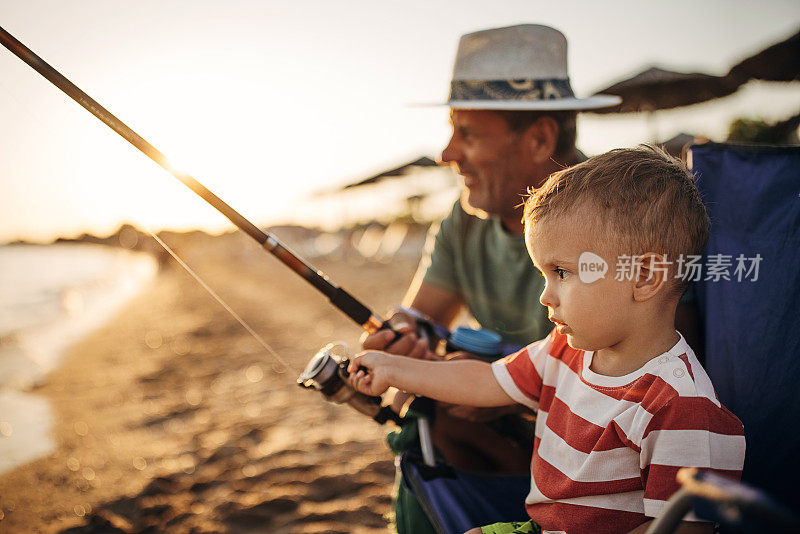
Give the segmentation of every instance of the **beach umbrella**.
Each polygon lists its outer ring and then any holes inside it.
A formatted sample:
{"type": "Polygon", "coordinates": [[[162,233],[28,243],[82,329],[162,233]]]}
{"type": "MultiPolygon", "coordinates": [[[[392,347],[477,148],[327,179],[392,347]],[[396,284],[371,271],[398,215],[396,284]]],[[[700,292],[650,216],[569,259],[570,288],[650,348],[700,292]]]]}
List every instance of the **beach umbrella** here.
{"type": "Polygon", "coordinates": [[[666,70],[658,67],[651,67],[630,78],[617,83],[601,90],[597,93],[616,95],[622,97],[622,103],[613,107],[593,111],[597,113],[625,113],[669,109],[693,104],[729,95],[738,90],[739,84],[733,83],[725,77],[721,77],[700,73],[684,73],[666,70]]]}
{"type": "Polygon", "coordinates": [[[423,156],[394,168],[384,171],[354,183],[345,185],[342,189],[349,189],[365,185],[376,183],[387,178],[398,177],[406,174],[415,167],[434,167],[438,165],[431,157],[423,156]]]}
{"type": "Polygon", "coordinates": [[[800,31],[784,41],[777,43],[758,53],[741,61],[730,69],[727,77],[745,82],[750,79],[756,79],[768,81],[791,81],[800,79],[800,31]]]}
{"type": "Polygon", "coordinates": [[[732,67],[725,76],[716,76],[703,73],[686,73],[668,70],[653,66],[631,77],[599,90],[594,94],[608,94],[620,96],[624,100],[618,106],[591,111],[595,113],[624,113],[668,109],[689,105],[727,96],[737,91],[740,86],[753,79],[786,82],[800,79],[800,31],[792,36],[761,51],[741,61],[732,67]]]}

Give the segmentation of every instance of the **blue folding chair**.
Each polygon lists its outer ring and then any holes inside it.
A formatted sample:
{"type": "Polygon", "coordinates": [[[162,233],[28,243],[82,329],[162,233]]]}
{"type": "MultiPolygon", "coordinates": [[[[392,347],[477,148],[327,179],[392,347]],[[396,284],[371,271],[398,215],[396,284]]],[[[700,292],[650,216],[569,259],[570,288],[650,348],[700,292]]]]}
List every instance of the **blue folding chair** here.
{"type": "Polygon", "coordinates": [[[711,232],[703,263],[705,267],[716,263],[716,272],[707,271],[695,285],[698,304],[705,328],[705,365],[721,402],[743,421],[747,446],[742,480],[764,491],[791,509],[800,510],[800,397],[797,392],[800,378],[800,147],[747,146],[709,143],[691,146],[688,160],[697,177],[697,185],[711,218],[711,232]],[[728,280],[719,275],[725,262],[729,264],[728,280]]]}

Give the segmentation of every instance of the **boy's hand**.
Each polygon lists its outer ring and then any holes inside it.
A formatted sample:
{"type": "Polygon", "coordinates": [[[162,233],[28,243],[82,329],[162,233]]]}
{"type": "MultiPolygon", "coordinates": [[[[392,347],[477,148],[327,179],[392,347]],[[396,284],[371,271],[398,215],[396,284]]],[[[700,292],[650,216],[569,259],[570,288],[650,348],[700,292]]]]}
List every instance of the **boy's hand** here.
{"type": "Polygon", "coordinates": [[[353,357],[348,366],[349,378],[351,386],[358,391],[367,395],[376,396],[382,395],[391,385],[388,378],[391,356],[383,352],[371,351],[363,352],[353,357]]]}

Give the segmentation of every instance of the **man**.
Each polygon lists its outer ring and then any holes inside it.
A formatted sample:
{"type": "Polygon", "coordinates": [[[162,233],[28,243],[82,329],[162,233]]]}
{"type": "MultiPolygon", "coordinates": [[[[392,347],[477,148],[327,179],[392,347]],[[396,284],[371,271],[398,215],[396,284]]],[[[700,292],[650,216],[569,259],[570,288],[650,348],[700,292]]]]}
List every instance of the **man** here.
{"type": "MultiPolygon", "coordinates": [[[[529,188],[538,188],[551,173],[584,159],[575,145],[575,112],[617,105],[620,98],[600,95],[584,99],[575,98],[568,81],[565,37],[553,28],[529,24],[476,32],[462,36],[457,52],[449,101],[452,136],[440,159],[451,166],[464,178],[464,195],[438,229],[402,304],[420,316],[450,328],[463,311],[469,312],[483,328],[497,332],[505,345],[524,345],[545,337],[552,328],[545,309],[539,302],[544,280],[531,269],[524,242],[521,203],[529,188]]],[[[501,429],[483,424],[520,408],[480,409],[437,405],[433,429],[434,443],[451,467],[496,473],[529,473],[530,449],[501,429]]],[[[379,349],[416,358],[438,358],[430,352],[427,341],[417,334],[415,319],[407,313],[396,313],[389,321],[403,336],[392,343],[393,332],[380,331],[363,339],[363,349],[379,349]]],[[[395,505],[397,529],[400,534],[434,532],[401,480],[395,505]]],[[[406,397],[396,396],[395,405],[403,403],[406,397]]],[[[451,357],[471,357],[463,352],[451,357]]]]}

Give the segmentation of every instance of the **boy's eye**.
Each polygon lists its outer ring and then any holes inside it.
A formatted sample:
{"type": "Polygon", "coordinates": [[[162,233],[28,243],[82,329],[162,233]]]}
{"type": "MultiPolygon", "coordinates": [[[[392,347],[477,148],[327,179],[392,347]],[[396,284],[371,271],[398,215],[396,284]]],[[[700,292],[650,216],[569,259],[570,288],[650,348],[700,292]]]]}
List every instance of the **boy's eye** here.
{"type": "Polygon", "coordinates": [[[559,279],[563,280],[564,279],[568,276],[569,272],[566,270],[562,268],[556,267],[555,269],[554,267],[554,271],[559,278],[559,279]]]}

